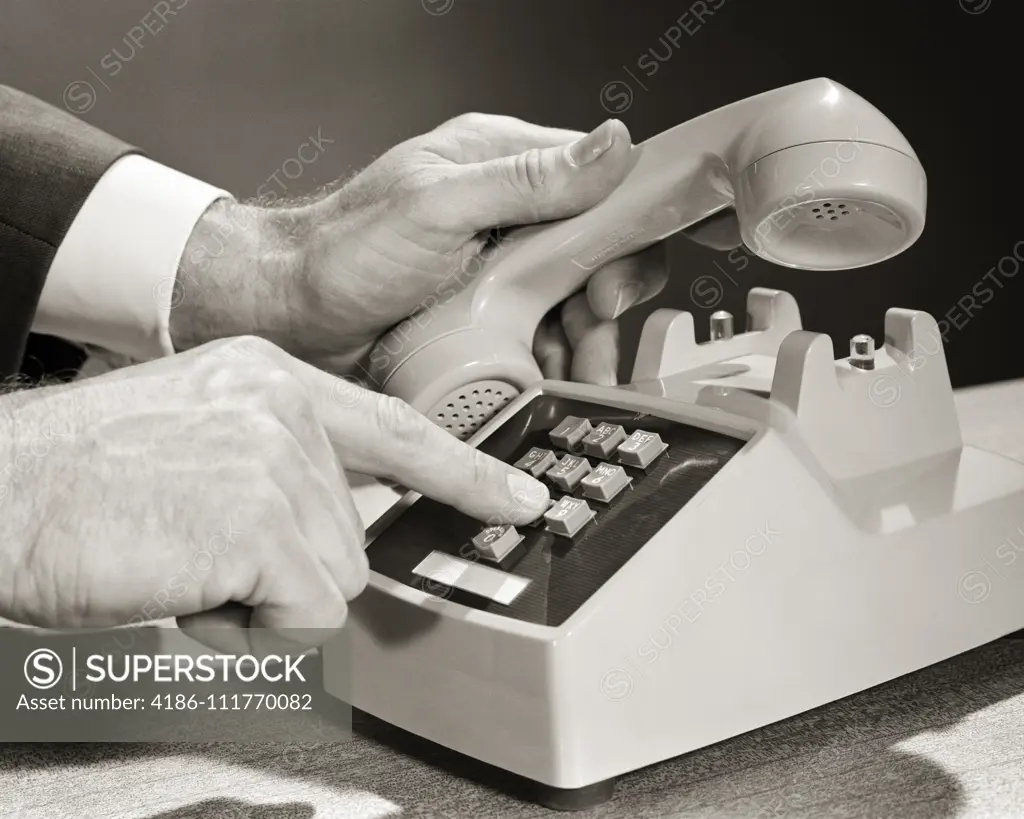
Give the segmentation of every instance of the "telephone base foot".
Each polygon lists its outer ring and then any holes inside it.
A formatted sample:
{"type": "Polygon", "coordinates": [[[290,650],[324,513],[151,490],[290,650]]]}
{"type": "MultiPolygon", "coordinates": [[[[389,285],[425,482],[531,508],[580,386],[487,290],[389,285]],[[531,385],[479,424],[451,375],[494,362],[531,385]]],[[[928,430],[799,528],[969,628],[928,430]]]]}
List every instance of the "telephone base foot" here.
{"type": "Polygon", "coordinates": [[[540,805],[551,810],[567,812],[583,811],[603,804],[611,799],[614,793],[616,777],[574,789],[558,788],[531,781],[528,790],[521,795],[526,800],[540,805]]]}

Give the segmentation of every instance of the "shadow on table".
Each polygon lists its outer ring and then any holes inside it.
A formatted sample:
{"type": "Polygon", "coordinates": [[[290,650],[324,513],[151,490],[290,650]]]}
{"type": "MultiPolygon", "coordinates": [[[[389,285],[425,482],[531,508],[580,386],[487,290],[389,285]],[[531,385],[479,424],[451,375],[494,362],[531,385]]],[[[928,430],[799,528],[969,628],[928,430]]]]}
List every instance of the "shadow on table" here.
{"type": "MultiPolygon", "coordinates": [[[[956,778],[930,759],[901,750],[898,744],[924,733],[956,730],[959,720],[1024,692],[1024,639],[1005,639],[879,687],[749,733],[621,777],[613,800],[579,816],[780,818],[898,816],[904,819],[954,817],[964,804],[964,792],[956,778]]],[[[369,793],[399,806],[403,817],[434,816],[450,819],[545,815],[544,809],[520,799],[526,792],[520,778],[421,739],[360,712],[353,712],[352,737],[295,745],[283,734],[278,744],[248,744],[246,735],[232,743],[119,745],[107,743],[50,746],[35,744],[7,746],[0,751],[0,771],[40,766],[83,765],[176,755],[203,756],[324,787],[338,794],[339,805],[352,793],[369,793]]],[[[163,819],[205,816],[218,819],[315,817],[315,809],[309,804],[258,805],[232,800],[213,800],[151,817],[163,819]]],[[[339,718],[329,697],[319,717],[327,723],[339,718]]],[[[985,758],[979,768],[999,761],[985,758]]]]}
{"type": "Polygon", "coordinates": [[[315,808],[307,803],[294,803],[267,805],[256,805],[233,799],[211,799],[184,807],[153,815],[150,819],[314,819],[316,813],[315,808]]]}

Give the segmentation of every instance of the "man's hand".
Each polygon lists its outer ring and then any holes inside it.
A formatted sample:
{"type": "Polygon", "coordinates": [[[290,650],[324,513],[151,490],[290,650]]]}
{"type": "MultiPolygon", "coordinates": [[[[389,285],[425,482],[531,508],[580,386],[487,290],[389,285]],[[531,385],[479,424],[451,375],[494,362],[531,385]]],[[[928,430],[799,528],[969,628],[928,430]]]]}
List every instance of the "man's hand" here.
{"type": "MultiPolygon", "coordinates": [[[[537,126],[510,117],[468,114],[395,147],[338,190],[309,202],[273,208],[227,202],[216,204],[199,225],[185,251],[171,323],[172,340],[181,350],[215,338],[252,333],[271,339],[289,352],[334,372],[346,372],[384,331],[416,311],[441,282],[467,269],[493,238],[493,229],[570,217],[597,204],[619,184],[626,173],[632,141],[623,123],[611,119],[589,134],[537,126]]],[[[570,298],[543,321],[535,341],[535,354],[546,377],[615,384],[619,355],[618,318],[627,308],[650,299],[664,287],[667,275],[663,247],[657,246],[637,255],[614,262],[593,275],[585,291],[570,298]]],[[[696,237],[709,245],[735,245],[735,230],[726,225],[726,238],[713,225],[709,235],[696,237]]]]}
{"type": "Polygon", "coordinates": [[[260,650],[244,641],[241,629],[209,629],[212,624],[269,628],[301,647],[321,641],[345,620],[348,602],[363,590],[368,577],[363,528],[342,469],[388,478],[484,520],[519,523],[536,519],[546,507],[547,489],[528,475],[463,444],[396,399],[369,392],[302,363],[260,338],[239,338],[70,385],[25,391],[0,398],[0,439],[14,443],[0,468],[0,616],[24,623],[55,627],[106,627],[137,619],[184,618],[181,625],[223,651],[260,650]]]}

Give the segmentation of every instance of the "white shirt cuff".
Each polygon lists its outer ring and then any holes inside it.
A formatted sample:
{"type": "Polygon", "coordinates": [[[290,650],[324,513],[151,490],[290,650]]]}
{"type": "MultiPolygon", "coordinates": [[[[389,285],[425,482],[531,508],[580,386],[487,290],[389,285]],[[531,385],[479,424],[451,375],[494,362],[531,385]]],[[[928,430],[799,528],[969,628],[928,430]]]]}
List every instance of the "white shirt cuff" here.
{"type": "Polygon", "coordinates": [[[175,353],[169,334],[169,320],[179,262],[197,222],[213,202],[230,194],[142,156],[130,155],[117,160],[100,179],[81,208],[56,253],[45,281],[32,331],[99,346],[141,361],[175,353]]]}

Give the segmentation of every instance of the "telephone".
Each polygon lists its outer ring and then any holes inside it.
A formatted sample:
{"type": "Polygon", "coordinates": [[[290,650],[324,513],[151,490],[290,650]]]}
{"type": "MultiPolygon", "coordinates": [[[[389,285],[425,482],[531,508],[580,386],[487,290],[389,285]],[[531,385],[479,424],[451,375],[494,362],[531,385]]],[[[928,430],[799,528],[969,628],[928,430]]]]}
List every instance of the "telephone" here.
{"type": "Polygon", "coordinates": [[[761,94],[685,122],[634,147],[631,166],[622,183],[600,204],[571,219],[523,229],[476,272],[456,296],[403,322],[380,340],[369,359],[370,380],[384,392],[401,398],[458,437],[468,438],[505,404],[542,377],[531,353],[537,324],[548,311],[581,288],[596,268],[691,226],[729,207],[736,211],[744,244],[755,254],[782,266],[822,271],[853,268],[880,262],[905,250],[919,237],[925,222],[926,176],[912,148],[896,127],[866,100],[829,79],[814,79],[761,94]],[[468,400],[474,392],[494,400],[468,400]]]}
{"type": "Polygon", "coordinates": [[[351,605],[347,626],[323,651],[326,691],[413,734],[514,775],[523,793],[550,807],[575,810],[609,799],[617,776],[800,713],[937,662],[1024,627],[1024,570],[986,573],[1024,508],[1024,464],[963,444],[937,322],[925,312],[893,308],[886,313],[882,346],[869,335],[853,337],[849,356],[835,361],[831,338],[804,330],[796,301],[784,291],[752,289],[742,333],[722,311],[713,314],[711,340],[698,344],[690,312],[657,309],[644,325],[631,383],[620,389],[542,380],[529,352],[538,321],[550,308],[580,288],[595,268],[732,206],[749,250],[778,264],[820,271],[879,263],[911,246],[924,228],[926,176],[909,144],[887,118],[860,97],[830,80],[816,79],[759,95],[689,121],[636,147],[629,176],[604,202],[575,218],[527,230],[450,301],[403,327],[377,357],[378,382],[481,450],[532,474],[549,485],[553,506],[531,526],[485,525],[416,493],[384,498],[356,487],[356,502],[368,523],[369,585],[351,605]]]}

